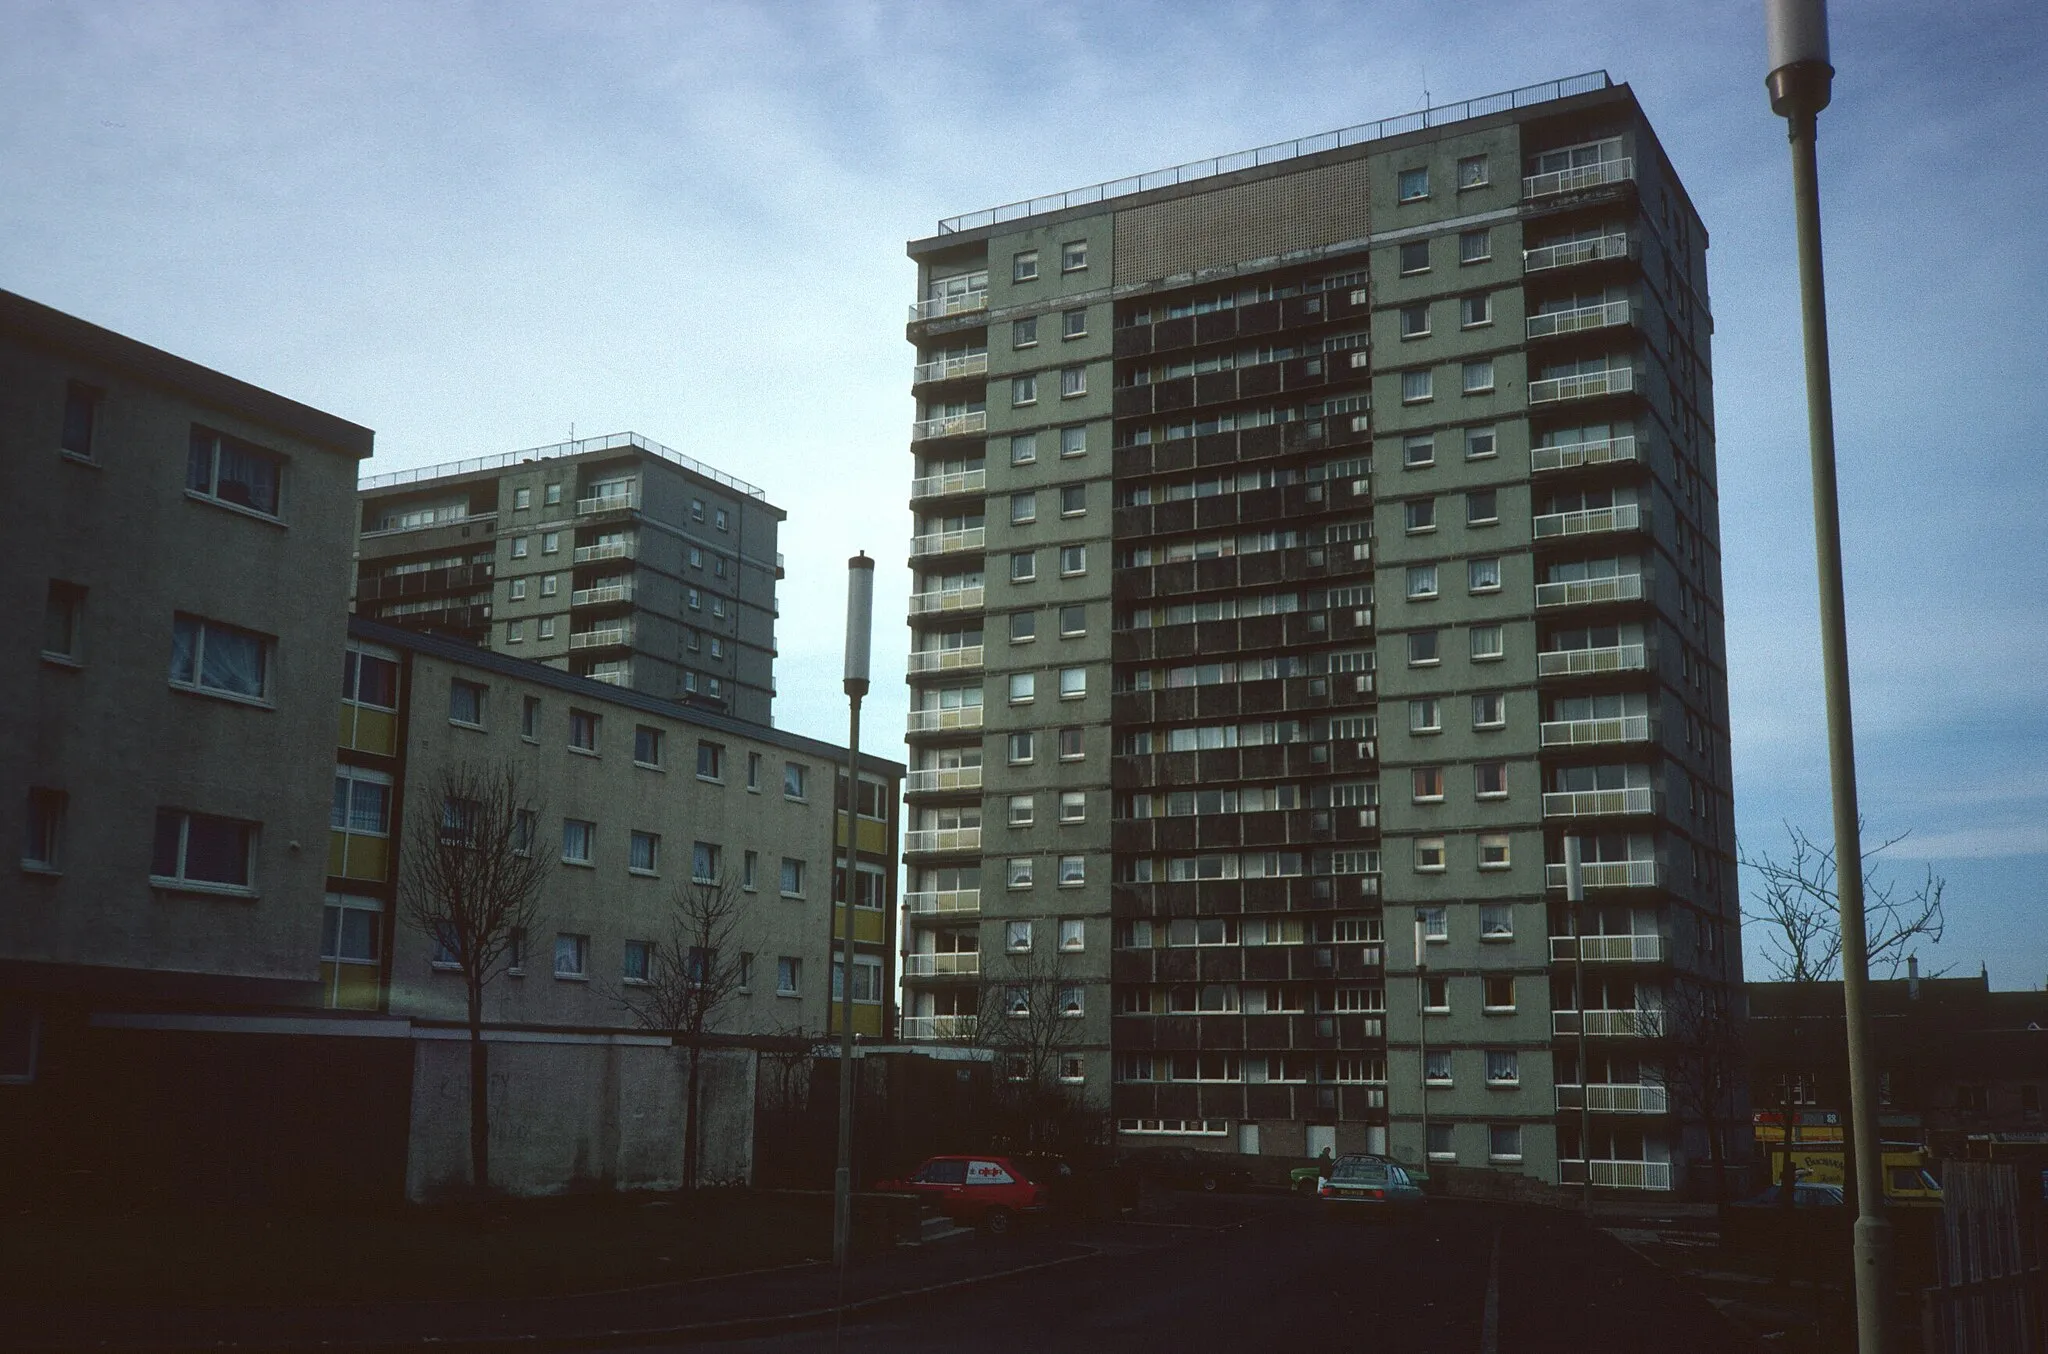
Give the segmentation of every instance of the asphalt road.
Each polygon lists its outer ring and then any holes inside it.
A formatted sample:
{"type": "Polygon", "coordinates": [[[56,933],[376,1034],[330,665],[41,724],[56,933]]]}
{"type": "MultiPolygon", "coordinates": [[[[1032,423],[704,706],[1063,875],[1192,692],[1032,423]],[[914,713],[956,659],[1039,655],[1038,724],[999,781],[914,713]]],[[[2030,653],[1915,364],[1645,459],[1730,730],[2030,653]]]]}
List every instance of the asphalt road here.
{"type": "MultiPolygon", "coordinates": [[[[1389,1350],[1407,1354],[1539,1354],[1546,1351],[1655,1351],[1659,1354],[1732,1354],[1741,1346],[1705,1301],[1612,1239],[1569,1215],[1434,1200],[1420,1219],[1399,1224],[1323,1219],[1307,1199],[1192,1199],[1169,1215],[1180,1222],[1110,1222],[1075,1235],[1099,1253],[1084,1260],[881,1310],[843,1326],[723,1344],[732,1351],[1116,1350],[1229,1351],[1389,1350]]],[[[978,1238],[961,1245],[1003,1244],[978,1238]]]]}

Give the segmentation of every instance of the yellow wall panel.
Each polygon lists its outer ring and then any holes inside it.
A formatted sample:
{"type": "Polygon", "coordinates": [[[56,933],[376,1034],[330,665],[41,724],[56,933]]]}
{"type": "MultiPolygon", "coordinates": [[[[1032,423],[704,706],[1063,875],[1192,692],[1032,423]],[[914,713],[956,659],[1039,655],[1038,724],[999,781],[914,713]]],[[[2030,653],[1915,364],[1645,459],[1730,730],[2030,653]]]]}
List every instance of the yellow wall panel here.
{"type": "Polygon", "coordinates": [[[347,838],[345,833],[338,831],[330,831],[327,868],[326,873],[330,876],[343,876],[346,871],[346,860],[347,838]]]}
{"type": "Polygon", "coordinates": [[[346,858],[341,869],[331,869],[330,873],[349,878],[366,880],[381,881],[387,878],[390,854],[390,844],[387,838],[350,835],[347,839],[346,858]]]}
{"type": "Polygon", "coordinates": [[[321,964],[321,983],[327,1006],[334,1009],[378,1010],[379,987],[378,970],[375,965],[326,963],[321,964]]]}

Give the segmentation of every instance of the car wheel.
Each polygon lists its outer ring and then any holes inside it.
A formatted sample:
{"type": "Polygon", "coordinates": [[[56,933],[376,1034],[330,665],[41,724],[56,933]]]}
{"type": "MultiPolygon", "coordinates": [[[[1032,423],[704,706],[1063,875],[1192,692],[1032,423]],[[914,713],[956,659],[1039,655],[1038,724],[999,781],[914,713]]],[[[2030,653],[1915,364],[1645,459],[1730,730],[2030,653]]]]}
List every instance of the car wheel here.
{"type": "Polygon", "coordinates": [[[1199,1182],[1201,1191],[1205,1193],[1212,1193],[1217,1192],[1219,1185],[1217,1178],[1211,1175],[1203,1175],[1199,1182]]]}
{"type": "Polygon", "coordinates": [[[988,1209],[982,1220],[983,1229],[990,1235],[999,1237],[1009,1235],[1014,1229],[1014,1218],[1010,1211],[999,1207],[988,1209]]]}

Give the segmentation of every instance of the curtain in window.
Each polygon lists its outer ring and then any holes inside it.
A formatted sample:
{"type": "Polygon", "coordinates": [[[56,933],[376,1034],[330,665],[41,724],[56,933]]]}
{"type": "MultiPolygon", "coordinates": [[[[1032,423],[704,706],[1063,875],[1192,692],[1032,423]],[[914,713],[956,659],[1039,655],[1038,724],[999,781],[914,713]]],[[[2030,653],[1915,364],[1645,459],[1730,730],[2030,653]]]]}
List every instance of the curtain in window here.
{"type": "Polygon", "coordinates": [[[264,644],[261,638],[251,633],[218,626],[207,626],[201,653],[200,685],[252,697],[264,695],[265,665],[264,644]]]}
{"type": "Polygon", "coordinates": [[[249,884],[249,835],[245,824],[201,815],[190,815],[187,820],[185,857],[183,877],[190,880],[240,886],[249,884]]]}
{"type": "Polygon", "coordinates": [[[215,494],[220,500],[245,506],[274,516],[278,508],[278,467],[276,461],[253,449],[243,447],[227,439],[222,439],[219,450],[215,494]]]}

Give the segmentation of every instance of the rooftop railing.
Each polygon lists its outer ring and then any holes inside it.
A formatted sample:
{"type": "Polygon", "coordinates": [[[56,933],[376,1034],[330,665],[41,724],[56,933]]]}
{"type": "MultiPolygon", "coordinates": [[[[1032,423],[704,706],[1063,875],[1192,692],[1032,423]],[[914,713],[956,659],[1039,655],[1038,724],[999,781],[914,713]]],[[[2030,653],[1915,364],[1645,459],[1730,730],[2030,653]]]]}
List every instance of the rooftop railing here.
{"type": "Polygon", "coordinates": [[[360,492],[423,482],[445,477],[500,470],[524,463],[576,456],[599,451],[630,448],[641,450],[751,498],[765,500],[764,490],[631,431],[487,456],[466,459],[368,477],[358,482],[360,492]]]}

